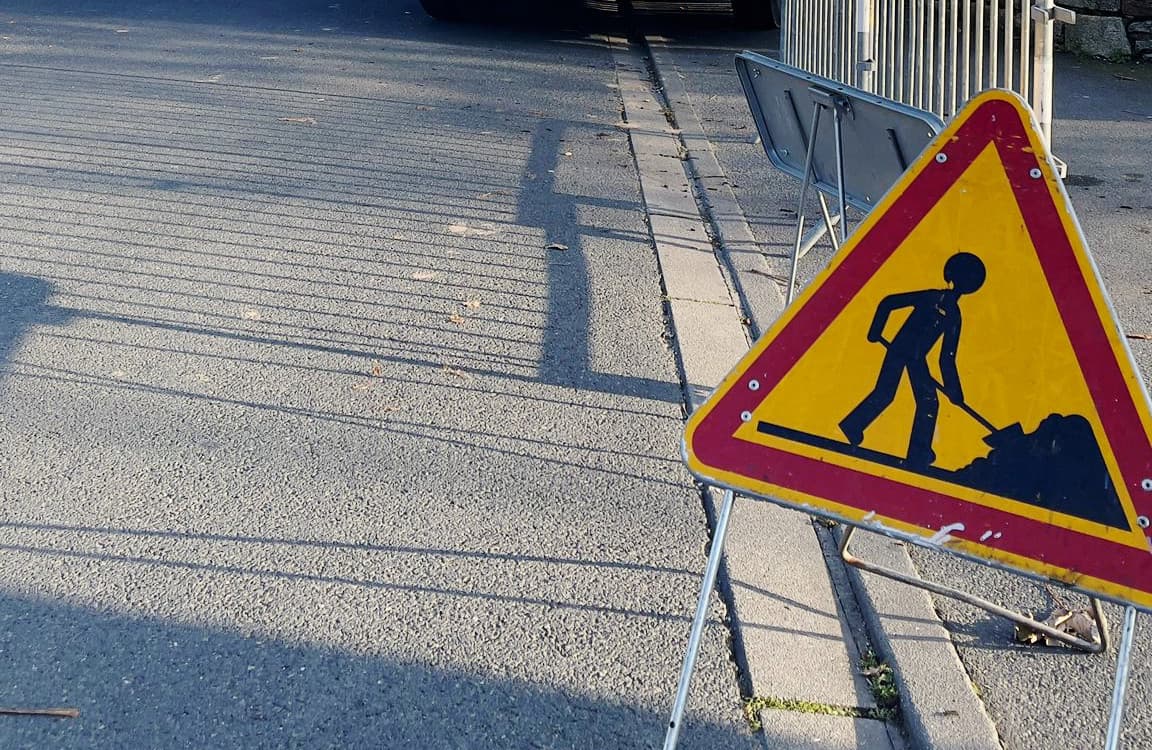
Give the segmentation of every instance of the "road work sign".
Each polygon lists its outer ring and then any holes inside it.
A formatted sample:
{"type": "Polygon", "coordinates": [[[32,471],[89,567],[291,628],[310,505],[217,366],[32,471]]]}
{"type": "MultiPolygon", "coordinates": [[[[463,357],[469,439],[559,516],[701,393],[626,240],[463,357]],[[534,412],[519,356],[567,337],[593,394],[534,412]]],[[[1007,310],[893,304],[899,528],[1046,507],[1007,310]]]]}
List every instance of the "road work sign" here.
{"type": "Polygon", "coordinates": [[[687,424],[684,455],[691,471],[706,482],[1069,584],[1087,592],[1152,609],[1152,420],[1146,394],[1059,179],[1027,106],[1013,93],[992,90],[972,100],[870,213],[831,264],[758,342],[687,424]]]}

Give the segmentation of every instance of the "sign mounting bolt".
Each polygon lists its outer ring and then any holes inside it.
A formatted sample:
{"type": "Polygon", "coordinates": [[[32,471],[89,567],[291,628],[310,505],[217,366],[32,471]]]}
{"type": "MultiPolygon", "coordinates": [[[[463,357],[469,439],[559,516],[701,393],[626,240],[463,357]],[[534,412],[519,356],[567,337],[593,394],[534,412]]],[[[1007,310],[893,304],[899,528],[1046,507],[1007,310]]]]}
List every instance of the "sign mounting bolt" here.
{"type": "Polygon", "coordinates": [[[1142,480],[1141,486],[1143,490],[1148,492],[1152,492],[1152,478],[1146,478],[1142,480]]]}
{"type": "Polygon", "coordinates": [[[1029,173],[1032,178],[1037,179],[1042,178],[1042,171],[1038,168],[1032,168],[1029,173]]]}
{"type": "Polygon", "coordinates": [[[943,153],[938,153],[934,159],[939,163],[944,163],[948,160],[947,154],[943,153]]]}
{"type": "Polygon", "coordinates": [[[752,415],[750,411],[743,411],[740,416],[742,422],[747,422],[752,419],[752,415]]]}
{"type": "Polygon", "coordinates": [[[754,379],[748,382],[748,388],[752,391],[756,391],[760,389],[760,384],[758,380],[754,379]]]}
{"type": "Polygon", "coordinates": [[[1146,516],[1138,516],[1137,521],[1138,525],[1143,529],[1147,529],[1150,524],[1150,519],[1146,516]]]}

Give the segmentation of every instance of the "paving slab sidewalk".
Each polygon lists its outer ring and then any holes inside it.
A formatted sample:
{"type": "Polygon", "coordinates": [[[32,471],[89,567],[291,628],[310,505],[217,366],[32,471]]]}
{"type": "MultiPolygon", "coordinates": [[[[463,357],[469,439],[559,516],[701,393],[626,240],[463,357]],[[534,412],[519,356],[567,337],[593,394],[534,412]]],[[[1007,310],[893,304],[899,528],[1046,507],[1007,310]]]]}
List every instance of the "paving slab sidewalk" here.
{"type": "MultiPolygon", "coordinates": [[[[859,636],[851,631],[841,598],[830,577],[816,529],[806,515],[747,499],[736,503],[726,544],[727,589],[747,691],[767,705],[791,705],[795,710],[761,709],[764,741],[771,747],[903,748],[901,733],[895,725],[873,718],[854,718],[844,713],[870,714],[877,704],[860,669],[862,654],[859,636]]],[[[614,48],[627,122],[673,321],[687,395],[692,409],[698,406],[748,348],[750,340],[744,299],[732,291],[732,276],[715,252],[716,225],[701,217],[691,173],[684,171],[695,151],[685,153],[678,111],[671,111],[680,128],[671,127],[663,98],[653,90],[646,58],[619,39],[614,48]]],[[[722,231],[735,241],[749,242],[751,233],[735,206],[722,231]]],[[[779,293],[765,289],[764,301],[778,312],[783,306],[779,293]]],[[[714,518],[719,492],[707,491],[714,518]]],[[[750,253],[746,258],[754,265],[760,256],[750,253]]]]}

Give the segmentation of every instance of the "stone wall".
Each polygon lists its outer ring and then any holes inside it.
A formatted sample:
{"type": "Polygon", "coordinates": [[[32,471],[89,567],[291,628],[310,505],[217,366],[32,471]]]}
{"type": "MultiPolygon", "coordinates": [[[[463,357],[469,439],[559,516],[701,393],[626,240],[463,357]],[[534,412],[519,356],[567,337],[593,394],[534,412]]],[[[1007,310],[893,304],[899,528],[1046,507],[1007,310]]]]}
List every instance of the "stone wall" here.
{"type": "Polygon", "coordinates": [[[1058,42],[1062,38],[1064,50],[1113,59],[1141,59],[1152,62],[1152,0],[1057,0],[1059,5],[1077,11],[1077,21],[1075,25],[1057,24],[1058,42]]]}

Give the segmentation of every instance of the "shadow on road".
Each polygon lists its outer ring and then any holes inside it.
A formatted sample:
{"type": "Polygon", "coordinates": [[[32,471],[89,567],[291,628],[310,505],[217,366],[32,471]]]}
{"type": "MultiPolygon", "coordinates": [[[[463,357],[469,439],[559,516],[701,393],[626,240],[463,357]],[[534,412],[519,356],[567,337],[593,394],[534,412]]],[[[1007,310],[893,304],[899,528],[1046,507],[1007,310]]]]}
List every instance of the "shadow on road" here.
{"type": "MultiPolygon", "coordinates": [[[[355,653],[247,633],[172,623],[149,617],[124,617],[83,607],[0,594],[0,643],[6,686],[0,693],[5,704],[78,706],[80,718],[66,721],[7,717],[4,730],[7,747],[107,748],[112,747],[330,747],[493,748],[544,747],[600,748],[656,746],[662,718],[626,704],[612,704],[492,675],[402,662],[369,653],[355,653]],[[149,722],[133,718],[134,711],[148,711],[149,722]],[[637,736],[637,726],[649,728],[647,740],[637,736]]],[[[696,726],[687,739],[696,747],[737,746],[739,738],[718,727],[696,726]]]]}

